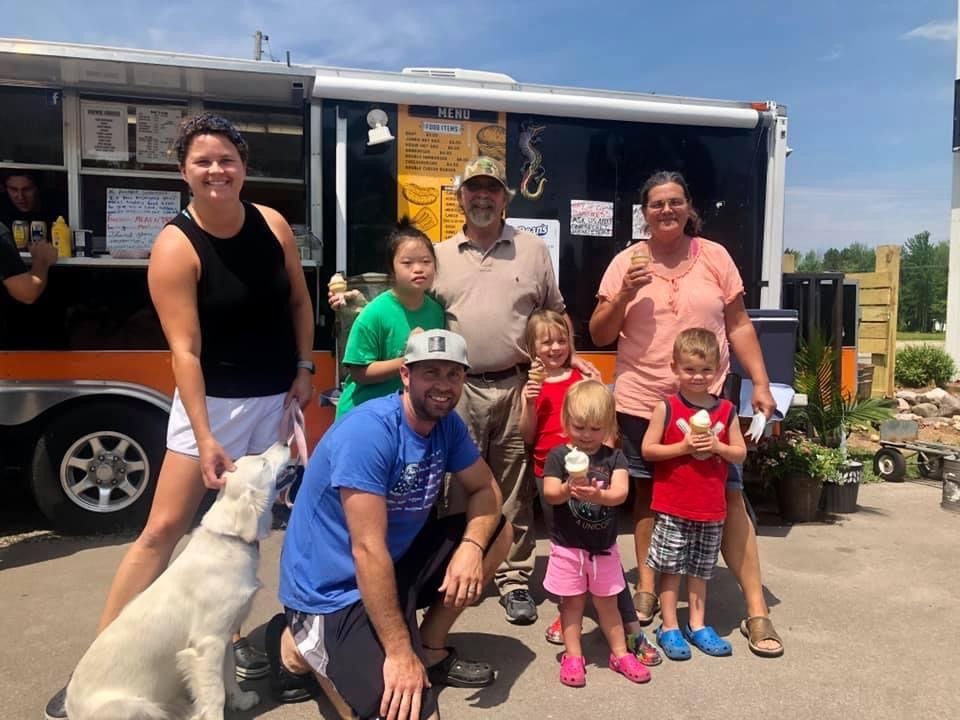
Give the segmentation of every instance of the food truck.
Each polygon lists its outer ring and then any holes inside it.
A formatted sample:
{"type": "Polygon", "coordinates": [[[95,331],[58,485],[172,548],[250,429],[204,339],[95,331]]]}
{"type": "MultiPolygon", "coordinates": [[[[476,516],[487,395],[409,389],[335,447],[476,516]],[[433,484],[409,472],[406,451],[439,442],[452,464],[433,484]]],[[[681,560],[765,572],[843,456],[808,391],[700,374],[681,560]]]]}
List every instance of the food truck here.
{"type": "MultiPolygon", "coordinates": [[[[397,220],[407,215],[436,242],[455,234],[463,220],[454,196],[459,173],[468,157],[483,153],[503,160],[515,194],[507,221],[532,231],[547,243],[577,334],[577,346],[608,375],[613,371],[613,348],[593,347],[586,329],[601,275],[614,254],[644,235],[638,190],[649,173],[661,169],[680,170],[689,182],[708,237],[726,245],[742,271],[748,307],[779,308],[787,123],[785,108],[771,101],[742,102],[530,85],[499,73],[423,68],[389,72],[331,68],[0,38],[0,177],[27,172],[39,183],[48,212],[64,217],[83,256],[63,257],[51,270],[46,291],[34,305],[7,304],[0,325],[0,462],[11,479],[27,482],[40,508],[56,528],[96,532],[142,521],[150,502],[164,449],[166,419],[174,384],[166,345],[147,291],[146,272],[151,241],[166,221],[190,201],[169,147],[183,116],[211,109],[233,121],[251,145],[245,199],[278,208],[294,228],[316,313],[315,388],[323,399],[340,383],[337,351],[344,339],[326,302],[326,283],[336,270],[370,294],[383,287],[384,239],[397,220]]],[[[311,443],[332,423],[333,407],[313,403],[306,414],[311,443]]]]}

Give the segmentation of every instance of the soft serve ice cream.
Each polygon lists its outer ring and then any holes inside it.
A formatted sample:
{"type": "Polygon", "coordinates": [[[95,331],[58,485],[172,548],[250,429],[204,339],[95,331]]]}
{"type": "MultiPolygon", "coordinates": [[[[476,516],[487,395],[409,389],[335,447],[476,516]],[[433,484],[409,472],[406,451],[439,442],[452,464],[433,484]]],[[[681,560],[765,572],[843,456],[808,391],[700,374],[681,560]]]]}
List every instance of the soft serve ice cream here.
{"type": "Polygon", "coordinates": [[[691,417],[689,422],[692,434],[705,434],[709,432],[711,427],[711,422],[709,414],[706,410],[701,409],[691,417]]]}
{"type": "Polygon", "coordinates": [[[575,448],[566,454],[564,459],[565,465],[565,470],[571,483],[581,483],[585,480],[589,464],[589,458],[587,454],[575,448]]]}

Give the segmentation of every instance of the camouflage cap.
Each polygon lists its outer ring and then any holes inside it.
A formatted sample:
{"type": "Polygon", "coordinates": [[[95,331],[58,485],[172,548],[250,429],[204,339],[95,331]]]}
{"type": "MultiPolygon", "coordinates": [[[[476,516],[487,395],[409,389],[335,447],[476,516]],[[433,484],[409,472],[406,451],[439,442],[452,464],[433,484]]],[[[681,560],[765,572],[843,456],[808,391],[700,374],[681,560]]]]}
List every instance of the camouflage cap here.
{"type": "Polygon", "coordinates": [[[489,177],[494,179],[501,183],[507,193],[512,196],[515,192],[509,188],[504,167],[498,160],[488,156],[480,155],[468,161],[464,169],[460,184],[462,185],[471,179],[477,177],[489,177]]]}

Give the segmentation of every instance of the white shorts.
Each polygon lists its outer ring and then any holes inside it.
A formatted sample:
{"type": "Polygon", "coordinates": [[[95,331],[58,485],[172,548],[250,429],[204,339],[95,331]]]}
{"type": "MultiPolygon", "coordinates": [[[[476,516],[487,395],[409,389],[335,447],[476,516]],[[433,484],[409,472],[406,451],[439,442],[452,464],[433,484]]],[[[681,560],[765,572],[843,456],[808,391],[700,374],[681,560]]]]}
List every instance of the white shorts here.
{"type": "MultiPolygon", "coordinates": [[[[262,397],[244,398],[232,398],[206,397],[207,411],[212,434],[233,460],[245,455],[262,453],[279,439],[281,421],[286,393],[262,397]]],[[[175,391],[167,428],[167,448],[172,451],[193,457],[199,457],[196,439],[178,391],[175,391]]]]}

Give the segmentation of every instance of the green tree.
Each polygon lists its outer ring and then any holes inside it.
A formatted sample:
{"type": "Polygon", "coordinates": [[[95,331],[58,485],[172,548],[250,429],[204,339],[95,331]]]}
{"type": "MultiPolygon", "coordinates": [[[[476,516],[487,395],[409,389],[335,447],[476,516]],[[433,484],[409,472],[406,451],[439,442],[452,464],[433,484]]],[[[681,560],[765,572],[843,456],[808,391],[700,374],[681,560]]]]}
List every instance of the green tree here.
{"type": "Polygon", "coordinates": [[[797,263],[797,271],[807,273],[818,272],[822,271],[822,264],[816,251],[811,250],[806,253],[803,256],[797,263]]]}
{"type": "Polygon", "coordinates": [[[901,329],[922,332],[930,332],[933,328],[934,321],[945,319],[948,244],[944,242],[937,245],[930,242],[930,232],[923,231],[908,239],[903,246],[900,270],[899,325],[901,329]]]}
{"type": "Polygon", "coordinates": [[[842,264],[842,259],[841,252],[833,247],[824,252],[822,263],[822,269],[826,272],[839,272],[843,271],[842,264]]]}
{"type": "Polygon", "coordinates": [[[864,245],[861,243],[855,242],[840,251],[840,269],[844,272],[852,273],[859,272],[873,272],[875,269],[875,250],[864,245]]]}

